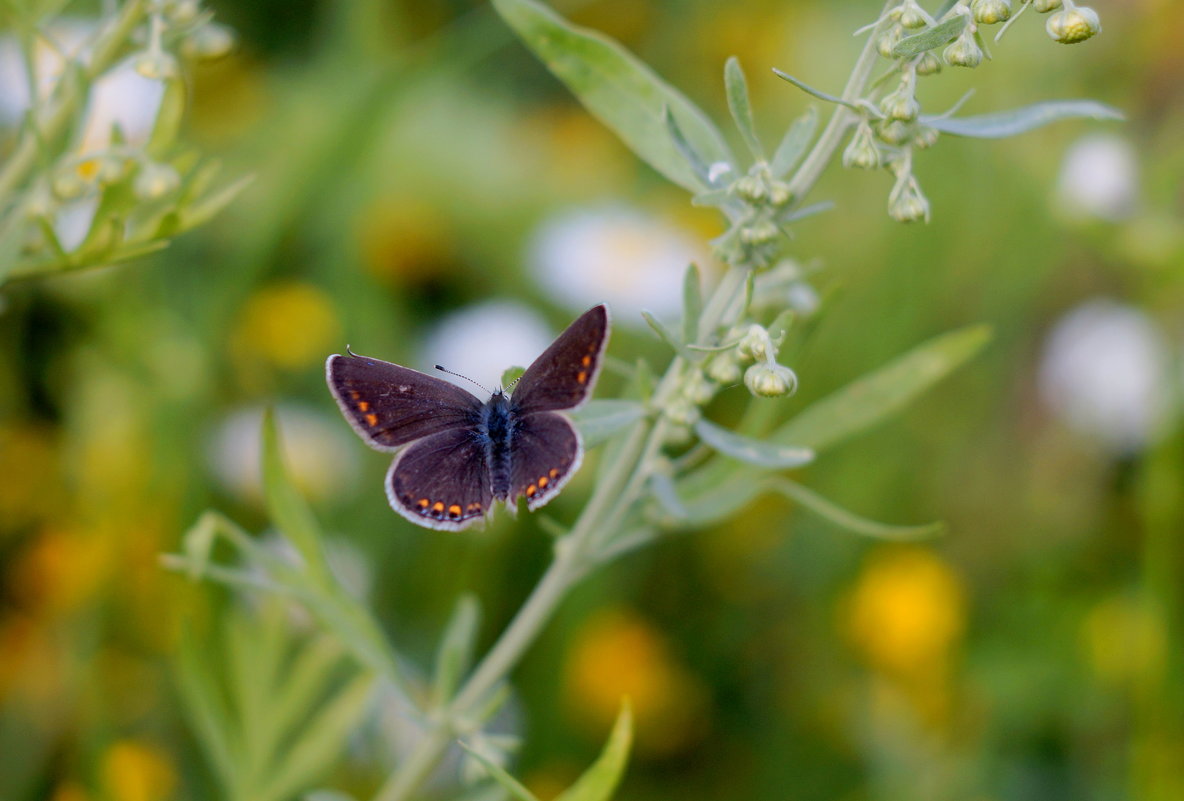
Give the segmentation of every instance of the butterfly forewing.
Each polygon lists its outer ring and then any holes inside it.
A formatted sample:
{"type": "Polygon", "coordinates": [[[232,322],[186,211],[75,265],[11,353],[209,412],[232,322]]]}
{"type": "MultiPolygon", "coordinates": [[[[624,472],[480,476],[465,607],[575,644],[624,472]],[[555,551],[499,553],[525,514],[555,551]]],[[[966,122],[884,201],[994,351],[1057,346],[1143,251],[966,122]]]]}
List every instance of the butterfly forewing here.
{"type": "Polygon", "coordinates": [[[531,510],[547,503],[577,470],[582,458],[582,449],[578,435],[572,423],[557,413],[541,412],[526,416],[517,422],[514,437],[510,446],[510,504],[514,504],[519,497],[525,496],[531,510]]]}
{"type": "Polygon", "coordinates": [[[536,412],[573,409],[586,400],[598,375],[607,339],[609,323],[607,307],[602,304],[587,311],[567,328],[545,352],[534,361],[522,376],[512,393],[512,405],[519,414],[525,415],[536,412]]]}
{"type": "Polygon", "coordinates": [[[459,428],[431,435],[410,445],[396,458],[387,475],[387,496],[393,508],[406,518],[418,524],[438,529],[459,530],[474,524],[487,514],[492,500],[486,446],[479,433],[470,428],[459,428]]]}
{"type": "Polygon", "coordinates": [[[470,393],[445,381],[396,364],[366,357],[333,355],[326,362],[327,382],[344,415],[358,433],[373,447],[383,450],[392,450],[403,444],[447,430],[473,425],[480,417],[482,403],[470,393]]]}

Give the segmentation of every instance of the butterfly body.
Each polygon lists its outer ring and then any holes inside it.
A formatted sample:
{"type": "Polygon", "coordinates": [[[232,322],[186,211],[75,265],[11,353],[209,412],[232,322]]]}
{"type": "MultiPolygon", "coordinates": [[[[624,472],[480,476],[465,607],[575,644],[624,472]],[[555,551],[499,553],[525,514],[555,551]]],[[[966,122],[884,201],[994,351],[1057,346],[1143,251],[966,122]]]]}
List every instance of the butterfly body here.
{"type": "Polygon", "coordinates": [[[326,366],[327,382],[345,417],[368,444],[377,449],[399,451],[387,474],[386,493],[393,509],[414,523],[432,528],[459,530],[486,518],[495,500],[511,503],[524,496],[531,510],[548,502],[579,467],[583,449],[574,426],[560,412],[575,408],[588,398],[598,372],[608,334],[607,308],[598,305],[581,316],[525,371],[511,395],[499,389],[485,402],[453,384],[402,366],[353,354],[329,356],[326,366]]]}

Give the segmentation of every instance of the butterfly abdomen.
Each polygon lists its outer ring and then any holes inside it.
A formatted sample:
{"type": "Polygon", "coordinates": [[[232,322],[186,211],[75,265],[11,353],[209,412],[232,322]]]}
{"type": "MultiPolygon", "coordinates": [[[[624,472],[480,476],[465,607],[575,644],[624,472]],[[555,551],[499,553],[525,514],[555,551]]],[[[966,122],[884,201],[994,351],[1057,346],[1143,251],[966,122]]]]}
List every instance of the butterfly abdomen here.
{"type": "Polygon", "coordinates": [[[493,396],[485,407],[485,420],[482,429],[488,439],[487,448],[491,490],[494,498],[505,500],[509,496],[511,480],[511,439],[513,423],[505,397],[499,393],[493,396]]]}

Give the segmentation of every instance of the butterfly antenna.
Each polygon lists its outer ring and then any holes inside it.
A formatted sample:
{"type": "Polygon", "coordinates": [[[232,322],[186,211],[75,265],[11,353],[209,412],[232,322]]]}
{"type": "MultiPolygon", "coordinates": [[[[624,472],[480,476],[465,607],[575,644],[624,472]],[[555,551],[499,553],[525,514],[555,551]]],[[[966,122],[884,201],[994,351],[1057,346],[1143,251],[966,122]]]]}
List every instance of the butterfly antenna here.
{"type": "Polygon", "coordinates": [[[436,364],[435,369],[448,374],[461,378],[474,384],[488,393],[492,395],[493,393],[475,380],[463,375],[447,369],[441,365],[436,364]]]}

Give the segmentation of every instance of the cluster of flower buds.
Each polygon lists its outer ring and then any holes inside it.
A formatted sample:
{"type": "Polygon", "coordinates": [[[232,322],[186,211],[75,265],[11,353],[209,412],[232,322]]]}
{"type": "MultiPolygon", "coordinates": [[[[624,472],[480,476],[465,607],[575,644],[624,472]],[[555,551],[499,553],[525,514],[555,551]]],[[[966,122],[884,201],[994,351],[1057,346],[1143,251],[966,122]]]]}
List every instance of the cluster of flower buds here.
{"type": "Polygon", "coordinates": [[[773,175],[767,161],[757,161],[746,173],[731,183],[726,192],[730,198],[743,204],[743,209],[727,233],[715,241],[717,256],[727,263],[745,265],[755,270],[763,270],[772,264],[779,255],[782,232],[778,219],[788,208],[793,198],[787,184],[773,175]]]}
{"type": "Polygon", "coordinates": [[[743,382],[752,394],[759,397],[779,397],[791,394],[797,389],[797,378],[792,370],[776,361],[779,343],[766,328],[758,324],[751,324],[745,329],[731,332],[736,340],[735,348],[715,355],[708,364],[708,376],[723,383],[724,379],[734,383],[741,375],[741,365],[750,364],[743,372],[743,382]]]}
{"type": "Polygon", "coordinates": [[[178,77],[181,72],[178,60],[171,49],[176,48],[185,57],[196,60],[212,60],[226,55],[233,48],[234,38],[230,29],[213,22],[211,13],[202,9],[199,0],[158,0],[151,5],[146,47],[132,58],[132,62],[137,73],[146,78],[154,80],[165,80],[178,77]]]}

